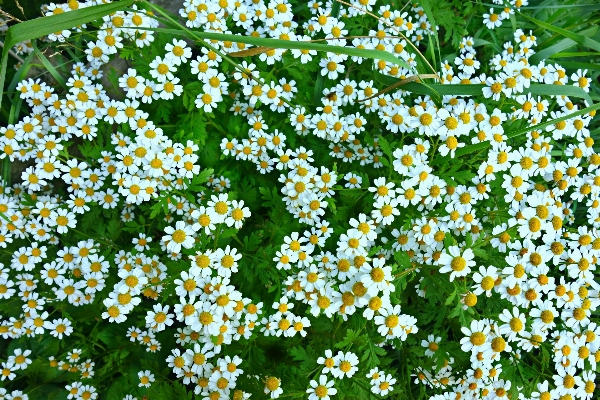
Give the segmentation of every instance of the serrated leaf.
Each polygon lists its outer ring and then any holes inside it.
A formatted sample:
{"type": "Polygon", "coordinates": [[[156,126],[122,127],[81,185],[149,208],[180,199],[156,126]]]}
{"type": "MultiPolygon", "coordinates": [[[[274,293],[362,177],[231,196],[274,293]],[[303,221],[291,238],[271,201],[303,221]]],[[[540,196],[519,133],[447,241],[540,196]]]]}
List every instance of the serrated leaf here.
{"type": "Polygon", "coordinates": [[[373,340],[367,340],[366,346],[362,348],[363,354],[361,358],[361,362],[365,363],[365,368],[368,369],[372,368],[380,364],[379,356],[384,356],[386,352],[383,348],[374,345],[373,340]]]}
{"type": "Polygon", "coordinates": [[[228,228],[221,232],[219,238],[228,238],[234,236],[238,231],[238,229],[236,228],[228,228]]]}
{"type": "Polygon", "coordinates": [[[277,187],[273,187],[271,190],[267,188],[259,187],[259,191],[261,194],[261,198],[266,201],[262,205],[266,207],[270,207],[279,208],[281,205],[281,199],[277,191],[277,187]]]}
{"type": "Polygon", "coordinates": [[[465,236],[466,245],[467,247],[471,247],[473,244],[473,242],[471,232],[467,232],[465,236]]]}
{"type": "Polygon", "coordinates": [[[383,136],[379,136],[377,139],[379,146],[386,156],[387,155],[391,160],[392,158],[392,151],[391,147],[389,143],[383,136]]]}
{"type": "Polygon", "coordinates": [[[316,356],[309,345],[307,348],[313,355],[309,354],[305,348],[300,346],[295,346],[297,347],[293,347],[288,351],[294,361],[298,361],[300,369],[304,371],[309,371],[313,369],[318,365],[316,361],[316,356]]]}
{"type": "Polygon", "coordinates": [[[410,268],[411,266],[411,262],[407,252],[403,251],[396,251],[394,254],[394,258],[398,264],[398,266],[404,268],[402,269],[410,268]]]}
{"type": "Polygon", "coordinates": [[[350,190],[340,190],[339,193],[341,197],[345,197],[355,199],[362,197],[365,193],[365,191],[364,190],[356,189],[352,189],[350,190]]]}
{"type": "Polygon", "coordinates": [[[359,332],[351,329],[346,330],[346,335],[343,339],[343,340],[335,344],[336,349],[337,348],[343,348],[350,345],[363,343],[367,337],[361,336],[359,332]]]}
{"type": "Polygon", "coordinates": [[[255,251],[258,247],[261,242],[261,239],[262,231],[258,231],[258,232],[255,231],[244,237],[243,244],[244,242],[244,250],[247,252],[255,251]]]}
{"type": "Polygon", "coordinates": [[[328,205],[328,207],[332,212],[334,215],[337,214],[337,208],[335,203],[335,199],[329,197],[325,199],[328,205]]]}
{"type": "Polygon", "coordinates": [[[460,303],[458,303],[454,308],[450,314],[449,313],[448,318],[453,318],[458,316],[465,310],[462,310],[462,304],[460,303]]]}
{"type": "Polygon", "coordinates": [[[453,301],[456,296],[457,292],[456,288],[453,293],[449,296],[448,297],[444,303],[445,305],[449,305],[452,304],[453,301]]]}
{"type": "Polygon", "coordinates": [[[106,227],[107,236],[110,240],[114,241],[119,238],[121,231],[121,226],[122,222],[120,219],[112,218],[108,223],[106,227]]]}
{"type": "Polygon", "coordinates": [[[485,250],[478,248],[473,248],[472,250],[475,255],[483,259],[484,260],[488,260],[488,254],[485,250]]]}

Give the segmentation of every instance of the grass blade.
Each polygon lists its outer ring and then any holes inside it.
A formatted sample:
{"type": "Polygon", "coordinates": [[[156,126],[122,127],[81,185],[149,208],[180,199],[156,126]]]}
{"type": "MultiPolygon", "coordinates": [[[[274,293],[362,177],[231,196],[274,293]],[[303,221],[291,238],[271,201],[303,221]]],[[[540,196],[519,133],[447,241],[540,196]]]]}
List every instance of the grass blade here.
{"type": "MultiPolygon", "coordinates": [[[[529,60],[531,64],[536,64],[543,60],[551,58],[552,56],[577,44],[577,42],[569,38],[565,38],[557,43],[539,51],[531,56],[529,60]]],[[[597,25],[584,31],[580,32],[581,35],[588,36],[594,36],[598,30],[597,25]]]]}
{"type": "Polygon", "coordinates": [[[6,71],[8,60],[8,51],[17,43],[27,40],[36,39],[52,33],[72,28],[97,19],[133,4],[135,0],[121,0],[113,3],[94,6],[76,10],[65,13],[38,18],[17,24],[10,27],[6,34],[0,67],[0,102],[1,102],[4,88],[6,71]]]}
{"type": "Polygon", "coordinates": [[[403,60],[394,56],[386,51],[370,49],[361,49],[350,47],[328,45],[304,41],[291,41],[278,39],[264,38],[259,38],[251,36],[192,31],[185,31],[181,29],[157,28],[147,28],[137,27],[138,30],[147,30],[171,34],[185,37],[192,40],[205,39],[209,40],[226,41],[249,44],[260,47],[283,49],[313,50],[321,52],[327,52],[352,56],[357,56],[369,59],[379,59],[387,61],[393,64],[399,65],[410,70],[414,69],[403,60]],[[191,33],[195,37],[188,37],[191,33]]]}
{"type": "MultiPolygon", "coordinates": [[[[321,74],[318,74],[315,83],[313,94],[313,100],[315,104],[321,104],[324,86],[325,76],[321,74]]],[[[334,2],[332,6],[332,10],[331,13],[332,17],[337,18],[339,14],[340,7],[340,3],[334,2]]]]}
{"type": "MultiPolygon", "coordinates": [[[[507,135],[509,139],[517,137],[534,130],[540,130],[556,123],[595,111],[600,110],[600,102],[591,106],[570,114],[535,125],[529,126],[512,132],[507,135]]],[[[491,146],[489,142],[482,142],[476,144],[463,147],[456,150],[455,157],[460,157],[460,156],[476,152],[491,146]]],[[[447,155],[446,157],[438,157],[431,160],[430,165],[438,164],[448,159],[447,155]]]]}
{"type": "Polygon", "coordinates": [[[585,47],[600,51],[600,43],[580,33],[581,34],[576,33],[560,28],[548,23],[539,20],[519,12],[520,16],[536,24],[541,27],[566,37],[585,47]]]}
{"type": "Polygon", "coordinates": [[[44,66],[56,81],[59,85],[66,89],[67,88],[66,83],[64,79],[42,52],[40,52],[35,42],[36,41],[32,41],[32,46],[34,50],[34,53],[42,63],[44,66]]]}
{"type": "MultiPolygon", "coordinates": [[[[574,4],[570,5],[555,5],[533,6],[524,6],[519,8],[519,10],[539,9],[543,10],[550,9],[565,9],[582,8],[586,8],[586,10],[593,10],[600,9],[600,4],[574,4]]],[[[479,3],[482,5],[487,7],[498,8],[503,8],[506,6],[502,5],[489,3],[479,3]]]]}
{"type": "MultiPolygon", "coordinates": [[[[479,84],[429,84],[425,85],[418,82],[410,82],[402,85],[402,89],[413,93],[426,95],[455,96],[481,95],[483,88],[487,85],[479,84]]],[[[560,96],[565,96],[581,98],[592,104],[593,102],[589,94],[582,89],[574,86],[565,85],[531,84],[529,88],[524,89],[523,94],[531,93],[533,95],[560,96]]],[[[401,80],[377,73],[377,80],[389,86],[396,85],[401,80]]]]}
{"type": "Polygon", "coordinates": [[[430,4],[429,0],[421,0],[419,3],[423,9],[428,20],[434,32],[432,36],[435,42],[435,47],[433,52],[434,56],[433,63],[437,68],[435,57],[435,50],[437,50],[438,59],[441,59],[441,48],[436,28],[438,25],[432,10],[431,4],[430,4]]]}

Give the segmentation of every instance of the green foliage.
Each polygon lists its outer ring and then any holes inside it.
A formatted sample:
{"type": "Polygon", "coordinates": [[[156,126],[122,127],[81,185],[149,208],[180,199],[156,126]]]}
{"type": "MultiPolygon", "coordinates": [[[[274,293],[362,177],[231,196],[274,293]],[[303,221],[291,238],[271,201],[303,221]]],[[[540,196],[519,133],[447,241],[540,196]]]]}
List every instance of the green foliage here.
{"type": "MultiPolygon", "coordinates": [[[[434,17],[438,25],[442,28],[443,36],[442,42],[453,48],[458,48],[461,42],[461,38],[469,33],[466,27],[471,21],[476,3],[467,1],[451,0],[452,1],[436,2],[435,6],[431,7],[431,13],[434,17]]],[[[446,46],[440,45],[442,49],[446,46]]],[[[422,1],[422,5],[426,2],[422,1]]]]}
{"type": "MultiPolygon", "coordinates": [[[[231,387],[231,398],[242,398],[241,391],[263,399],[267,378],[280,378],[284,398],[306,398],[310,382],[328,374],[319,357],[356,354],[359,371],[350,378],[335,378],[338,399],[381,399],[368,373],[375,367],[397,379],[389,398],[427,398],[450,390],[473,367],[469,353],[460,349],[464,331],[473,321],[498,322],[498,314],[514,305],[496,289],[492,297],[477,295],[477,304],[465,304],[476,286],[473,276],[480,266],[495,266],[505,280],[506,253],[489,243],[501,236],[490,231],[513,219],[518,196],[505,197],[506,170],[485,182],[478,167],[486,161],[492,140],[481,141],[472,127],[453,156],[439,154],[446,137],[418,133],[416,125],[394,132],[383,121],[400,104],[411,114],[418,105],[449,109],[453,100],[468,100],[510,116],[502,125],[507,146],[548,149],[547,157],[562,161],[573,148],[550,137],[558,123],[586,117],[590,139],[600,137],[594,112],[600,110],[597,65],[600,46],[595,17],[583,16],[583,6],[563,7],[548,1],[518,11],[494,31],[481,26],[482,15],[493,5],[477,2],[424,0],[410,8],[414,23],[432,23],[434,31],[422,30],[405,38],[407,54],[314,42],[257,37],[236,26],[225,34],[189,28],[174,15],[147,1],[137,1],[138,13],[162,23],[158,28],[140,29],[134,37],[152,32],[154,41],[140,50],[128,37],[118,55],[144,80],[152,78],[151,61],[165,55],[165,46],[175,38],[185,38],[193,48],[192,60],[206,53],[223,59],[210,68],[226,77],[229,87],[220,94],[224,99],[210,111],[197,107],[198,97],[207,91],[206,83],[191,73],[188,65],[177,70],[183,93],[169,101],[160,98],[138,106],[164,135],[164,154],[175,162],[156,180],[149,200],[137,203],[124,200],[124,180],[147,175],[147,148],[129,149],[140,170],[126,171],[119,137],[134,141],[147,133],[125,123],[101,121],[95,139],[69,138],[55,157],[62,165],[74,158],[107,175],[98,187],[90,187],[90,209],[76,216],[77,226],[57,234],[57,223],[42,227],[54,233],[43,262],[30,269],[50,315],[47,319],[67,318],[75,332],[60,339],[47,334],[5,333],[32,318],[21,293],[0,303],[0,334],[16,337],[0,341],[1,362],[18,349],[31,349],[33,362],[6,385],[12,390],[25,390],[30,399],[65,399],[65,386],[79,380],[98,389],[100,399],[119,400],[130,394],[150,400],[206,398],[207,394],[193,395],[197,385],[167,365],[166,358],[200,346],[209,360],[198,387],[221,374],[223,357],[241,357],[243,373],[231,387]],[[518,94],[552,100],[551,114],[539,119],[515,118],[513,112],[522,106],[513,95],[502,94],[497,102],[482,95],[489,83],[447,81],[440,63],[454,64],[466,35],[471,35],[475,56],[483,64],[477,74],[498,75],[488,61],[513,43],[516,28],[538,35],[536,52],[525,65],[560,62],[568,76],[581,68],[590,69],[590,91],[568,84],[532,83],[518,94]],[[330,115],[333,122],[357,112],[367,120],[366,129],[352,134],[354,139],[325,141],[316,134],[296,131],[290,106],[304,107],[307,121],[328,105],[324,90],[335,96],[347,95],[334,86],[343,78],[369,83],[384,95],[369,100],[381,108],[365,113],[365,100],[352,100],[330,115]],[[41,277],[47,261],[62,260],[64,249],[76,251],[90,239],[94,244],[94,256],[108,264],[107,272],[100,273],[106,289],[84,306],[56,298],[58,291],[41,277]],[[169,305],[169,313],[180,313],[186,297],[178,294],[189,275],[199,288],[190,303],[210,304],[212,313],[219,307],[217,291],[230,285],[243,295],[215,333],[192,332],[189,320],[178,319],[164,330],[155,329],[151,313],[154,305],[169,305]],[[443,180],[449,193],[439,208],[424,205],[430,187],[418,188],[423,201],[401,207],[391,226],[375,221],[378,177],[400,190],[404,182],[417,189],[429,173],[443,180]],[[478,200],[473,227],[443,225],[442,235],[429,245],[414,236],[420,219],[448,224],[454,209],[445,207],[453,191],[465,186],[473,197],[483,184],[487,196],[478,200]],[[256,66],[256,84],[260,86],[295,80],[292,100],[281,98],[282,114],[262,98],[252,105],[243,102],[242,84],[232,76],[241,69],[241,59],[256,66]],[[133,296],[141,300],[122,323],[108,323],[110,296],[124,302],[119,272],[140,269],[151,279],[133,296]],[[399,321],[387,320],[370,292],[359,293],[377,274],[363,271],[383,258],[393,277],[377,295],[400,309],[399,321]],[[301,220],[315,210],[288,193],[323,184],[324,168],[338,177],[323,189],[332,193],[315,207],[323,213],[324,226],[301,220]],[[472,250],[476,264],[469,275],[449,279],[435,261],[454,247],[472,250]],[[283,149],[296,151],[290,171],[280,153],[259,142],[262,134],[249,135],[248,114],[261,114],[269,134],[285,135],[283,149]],[[362,213],[373,226],[359,228],[377,234],[364,253],[340,252],[342,234],[351,233],[362,213]],[[397,150],[426,143],[424,176],[399,174],[397,150]],[[251,212],[233,223],[219,219],[215,197],[221,195],[251,212]],[[348,56],[338,79],[329,79],[318,61],[329,53],[348,56]],[[336,291],[336,311],[330,316],[310,303],[328,288],[336,291]],[[69,362],[67,353],[82,348],[81,359],[95,362],[90,378],[76,363],[53,365],[54,361],[69,362]],[[278,269],[274,266],[288,250],[309,259],[304,266],[278,269]],[[96,192],[106,195],[108,187],[120,194],[117,208],[102,207],[96,192]],[[316,267],[326,285],[303,290],[310,266],[316,267]],[[261,47],[286,50],[275,65],[260,59],[261,47]],[[195,231],[191,245],[174,239],[178,222],[195,231]],[[188,175],[179,161],[185,156],[198,156],[197,171],[188,175]],[[220,252],[227,248],[241,256],[233,273],[220,252]],[[288,315],[307,317],[310,324],[288,321],[295,331],[285,330],[280,323],[288,315]],[[306,64],[291,53],[294,48],[319,54],[306,64]],[[149,388],[141,387],[138,372],[148,370],[156,379],[149,388]],[[239,160],[241,148],[254,146],[255,162],[239,160]],[[434,356],[426,354],[430,335],[442,338],[434,356]],[[231,50],[232,43],[252,45],[252,57],[231,50]],[[208,209],[213,228],[193,213],[201,207],[208,209]],[[146,328],[145,339],[129,340],[134,327],[146,328]],[[567,116],[559,113],[566,95],[574,108],[567,116]],[[354,173],[363,181],[348,188],[346,173],[354,173]],[[285,311],[275,306],[284,297],[295,306],[285,311]],[[291,250],[293,234],[299,234],[302,250],[291,250]],[[133,247],[143,236],[150,240],[142,251],[133,247]],[[391,68],[404,68],[394,78],[381,70],[391,68]],[[256,321],[249,319],[251,305],[260,308],[256,321]],[[344,260],[351,264],[350,274],[342,279],[344,260]],[[300,160],[312,158],[315,174],[300,160]],[[196,333],[205,341],[185,342],[196,333]],[[399,324],[404,335],[389,334],[399,324]],[[298,188],[295,174],[307,177],[298,188]],[[179,243],[180,251],[170,251],[171,244],[179,243]],[[334,238],[319,241],[325,231],[334,238]],[[266,173],[262,160],[275,170],[266,173]],[[205,267],[201,256],[213,257],[205,267]],[[108,173],[109,164],[122,170],[108,173]]],[[[0,83],[3,89],[10,48],[17,43],[85,23],[89,26],[63,44],[35,42],[33,53],[58,84],[54,89],[61,100],[72,87],[63,67],[54,65],[44,51],[66,49],[84,61],[86,41],[95,35],[101,17],[128,9],[135,2],[124,0],[12,25],[5,36],[0,83]]],[[[18,288],[28,280],[14,265],[19,250],[33,245],[32,232],[45,221],[37,202],[57,198],[60,210],[72,211],[78,184],[64,183],[63,170],[50,186],[28,192],[27,185],[3,188],[0,262],[18,288]]],[[[554,376],[555,350],[550,340],[521,353],[515,351],[529,343],[524,340],[495,359],[511,384],[511,398],[537,390],[535,385],[554,376]]],[[[581,234],[576,228],[588,226],[587,198],[564,204],[551,195],[565,228],[560,240],[581,234]]],[[[378,23],[370,14],[353,19],[338,15],[344,4],[333,1],[328,17],[340,17],[349,36],[379,36],[378,23]]],[[[15,88],[32,63],[30,58],[4,92],[12,101],[1,109],[8,123],[13,124],[35,103],[20,98],[15,88]]],[[[305,23],[313,16],[306,2],[290,1],[297,22],[305,23]]],[[[43,117],[44,131],[21,141],[24,147],[34,144],[62,120],[43,117]]],[[[79,283],[90,263],[78,260],[63,274],[79,283]]],[[[531,180],[537,192],[559,185],[542,173],[531,180]]],[[[564,256],[549,274],[557,280],[569,275],[564,256]]],[[[579,157],[588,183],[593,181],[594,166],[587,155],[579,157]]],[[[122,95],[118,71],[108,70],[105,77],[116,87],[105,89],[122,95]]],[[[517,250],[521,244],[517,225],[506,229],[517,250]]],[[[2,177],[8,183],[11,170],[6,156],[2,177]]],[[[569,141],[587,148],[595,149],[573,134],[569,141]]],[[[45,160],[42,148],[30,162],[45,160]]],[[[561,317],[560,332],[570,330],[561,317]]],[[[225,23],[235,26],[235,19],[228,15],[225,23]]],[[[530,315],[526,329],[533,331],[530,315]]]]}

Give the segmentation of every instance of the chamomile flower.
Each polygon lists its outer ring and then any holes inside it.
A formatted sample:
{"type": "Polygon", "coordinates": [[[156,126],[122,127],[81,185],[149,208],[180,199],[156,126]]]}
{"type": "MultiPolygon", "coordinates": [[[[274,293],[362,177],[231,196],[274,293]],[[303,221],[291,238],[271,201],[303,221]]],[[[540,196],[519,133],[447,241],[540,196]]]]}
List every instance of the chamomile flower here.
{"type": "Polygon", "coordinates": [[[355,353],[349,352],[346,353],[340,352],[335,356],[335,363],[334,367],[331,371],[331,374],[336,378],[352,377],[358,370],[357,366],[359,362],[358,358],[355,353]]]}
{"type": "Polygon", "coordinates": [[[32,363],[31,359],[27,358],[32,352],[31,350],[27,350],[23,351],[22,349],[18,348],[14,350],[14,354],[8,357],[7,363],[15,365],[15,369],[19,369],[24,370],[32,363]]]}
{"type": "Polygon", "coordinates": [[[311,400],[329,400],[331,395],[332,396],[337,393],[337,389],[334,388],[334,380],[329,381],[326,375],[321,375],[318,382],[314,380],[310,380],[310,388],[305,392],[309,394],[308,399],[311,400]]]}
{"type": "Polygon", "coordinates": [[[61,340],[64,336],[69,336],[73,332],[73,328],[71,322],[67,318],[56,319],[52,321],[44,321],[44,328],[48,330],[52,336],[56,337],[61,340]]]}
{"type": "Polygon", "coordinates": [[[159,304],[155,304],[153,307],[153,311],[148,311],[148,312],[145,318],[146,324],[152,331],[158,332],[164,330],[167,326],[171,326],[173,323],[173,314],[168,313],[169,305],[162,306],[159,304]]]}
{"type": "Polygon", "coordinates": [[[397,380],[393,378],[391,374],[382,374],[380,378],[375,382],[371,382],[372,385],[371,390],[373,393],[382,396],[386,396],[389,392],[393,391],[393,386],[397,380]]]}
{"type": "Polygon", "coordinates": [[[473,273],[473,281],[477,284],[473,286],[473,292],[475,295],[479,295],[485,292],[486,296],[490,297],[495,286],[495,283],[498,278],[497,269],[493,266],[486,267],[480,266],[478,272],[473,273]]]}
{"type": "Polygon", "coordinates": [[[362,178],[356,174],[348,172],[344,177],[344,178],[348,183],[344,184],[346,188],[360,188],[362,183],[362,178]]]}
{"type": "Polygon", "coordinates": [[[194,243],[194,230],[188,225],[184,221],[179,221],[175,223],[175,227],[168,226],[165,228],[165,232],[168,235],[163,236],[162,241],[167,243],[167,249],[172,252],[180,252],[182,247],[188,249],[193,247],[194,243]]]}
{"type": "Polygon", "coordinates": [[[246,218],[250,217],[251,213],[249,208],[244,206],[244,202],[242,199],[241,201],[233,200],[231,203],[231,211],[228,217],[224,221],[229,227],[233,226],[238,229],[241,229],[243,223],[246,218]]]}
{"type": "Polygon", "coordinates": [[[146,371],[142,371],[138,372],[139,383],[138,387],[145,387],[147,388],[151,386],[152,382],[154,382],[155,378],[153,374],[148,370],[144,370],[146,371]]]}
{"type": "Polygon", "coordinates": [[[504,309],[501,314],[500,312],[499,318],[504,324],[499,326],[499,333],[503,335],[508,335],[508,340],[516,340],[517,337],[525,333],[526,323],[525,315],[521,313],[517,307],[513,307],[512,314],[508,309],[504,309]]]}
{"type": "Polygon", "coordinates": [[[452,246],[448,248],[448,253],[443,253],[438,260],[438,262],[441,267],[439,271],[441,273],[450,272],[450,281],[453,281],[455,277],[460,277],[468,275],[472,269],[476,264],[474,260],[474,254],[471,249],[467,249],[462,252],[458,246],[452,246]]]}
{"type": "Polygon", "coordinates": [[[497,14],[494,12],[494,8],[490,8],[490,12],[489,13],[483,14],[483,22],[486,26],[489,29],[493,29],[502,25],[502,18],[501,14],[497,14]]]}
{"type": "Polygon", "coordinates": [[[283,391],[281,387],[281,381],[279,378],[272,376],[267,376],[264,381],[265,384],[264,393],[270,396],[271,400],[272,399],[278,398],[283,391]]]}
{"type": "Polygon", "coordinates": [[[433,335],[429,334],[427,340],[422,340],[421,342],[421,346],[426,348],[425,353],[425,355],[429,357],[433,357],[435,355],[439,348],[439,344],[442,338],[441,337],[437,337],[437,338],[433,335]]]}
{"type": "Polygon", "coordinates": [[[189,48],[184,40],[173,39],[172,43],[166,43],[165,49],[167,52],[166,58],[174,65],[176,66],[187,63],[188,59],[190,59],[192,55],[191,49],[189,48]]]}
{"type": "Polygon", "coordinates": [[[392,283],[393,279],[390,266],[385,266],[385,260],[380,258],[375,258],[369,263],[364,263],[360,268],[360,272],[363,274],[360,280],[363,284],[365,289],[373,296],[382,291],[394,292],[395,288],[392,283]]]}
{"type": "Polygon", "coordinates": [[[461,330],[466,337],[460,340],[461,348],[464,352],[472,351],[481,351],[484,347],[488,346],[487,337],[490,331],[490,326],[486,325],[485,321],[481,321],[473,320],[470,325],[470,328],[462,327],[461,330]]]}

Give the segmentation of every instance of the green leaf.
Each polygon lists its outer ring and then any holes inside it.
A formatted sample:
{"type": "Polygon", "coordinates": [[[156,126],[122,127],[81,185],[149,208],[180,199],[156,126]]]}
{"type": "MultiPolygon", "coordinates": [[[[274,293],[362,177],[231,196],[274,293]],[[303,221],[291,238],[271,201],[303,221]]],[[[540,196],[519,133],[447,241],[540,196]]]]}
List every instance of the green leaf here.
{"type": "Polygon", "coordinates": [[[304,371],[309,371],[313,369],[318,365],[316,361],[317,357],[313,350],[311,346],[307,346],[306,348],[299,346],[293,347],[289,350],[289,353],[292,357],[294,361],[300,361],[299,368],[304,371]]]}
{"type": "MultiPolygon", "coordinates": [[[[427,18],[429,21],[434,32],[433,37],[435,41],[435,49],[437,52],[439,59],[440,57],[440,46],[439,39],[437,33],[436,27],[439,26],[437,22],[431,6],[429,0],[420,0],[419,2],[423,9],[427,18]]],[[[434,65],[437,64],[435,59],[432,61],[434,65]]]]}
{"type": "Polygon", "coordinates": [[[357,199],[361,197],[365,194],[365,190],[357,189],[351,189],[349,190],[339,190],[338,194],[339,193],[341,197],[343,197],[353,199],[357,199]]]}
{"type": "Polygon", "coordinates": [[[328,207],[332,212],[334,215],[337,214],[337,209],[336,205],[335,200],[334,198],[329,197],[325,199],[325,200],[328,205],[328,207]]]}
{"type": "Polygon", "coordinates": [[[154,219],[163,209],[165,216],[168,212],[168,208],[167,203],[168,196],[161,196],[163,197],[159,197],[159,199],[156,203],[151,206],[151,210],[150,219],[154,219]]]}
{"type": "Polygon", "coordinates": [[[478,248],[471,249],[475,255],[483,259],[484,260],[488,260],[488,254],[485,250],[478,248]]]}
{"type": "Polygon", "coordinates": [[[404,269],[410,268],[411,267],[411,263],[410,258],[407,253],[408,252],[402,251],[396,251],[394,254],[394,258],[398,264],[398,266],[403,268],[404,269]]]}
{"type": "Polygon", "coordinates": [[[121,399],[128,394],[129,385],[129,381],[126,375],[122,375],[117,378],[111,382],[111,385],[106,392],[106,399],[121,399]]]}
{"type": "Polygon", "coordinates": [[[281,200],[276,187],[273,187],[271,191],[267,188],[261,187],[260,186],[259,191],[261,193],[261,197],[264,201],[263,206],[268,207],[278,208],[282,206],[281,200]]]}
{"type": "Polygon", "coordinates": [[[214,173],[214,169],[211,168],[207,168],[202,170],[199,174],[194,176],[192,179],[192,185],[200,185],[208,181],[208,180],[214,173]]]}
{"type": "Polygon", "coordinates": [[[380,364],[379,357],[384,356],[386,353],[384,349],[375,345],[372,340],[366,340],[366,346],[362,348],[363,354],[360,361],[365,363],[365,368],[368,369],[372,368],[380,364]]]}
{"type": "Polygon", "coordinates": [[[219,237],[220,239],[227,238],[234,236],[238,231],[238,229],[233,227],[234,228],[229,228],[224,230],[220,235],[219,237]]]}
{"type": "Polygon", "coordinates": [[[177,381],[176,381],[172,383],[172,396],[174,399],[181,400],[191,400],[193,399],[193,395],[192,391],[188,392],[185,386],[181,383],[177,381]]]}
{"type": "Polygon", "coordinates": [[[121,231],[121,220],[117,218],[111,218],[106,227],[106,231],[108,235],[107,237],[111,240],[114,241],[118,239],[120,235],[121,231]]]}
{"type": "Polygon", "coordinates": [[[532,56],[530,57],[529,61],[532,65],[536,65],[540,62],[549,58],[553,55],[573,46],[577,44],[576,42],[568,38],[566,38],[546,48],[542,49],[532,56]]]}
{"type": "Polygon", "coordinates": [[[390,167],[391,164],[390,163],[388,159],[384,157],[379,159],[381,160],[380,161],[384,166],[389,167],[390,167]]]}
{"type": "Polygon", "coordinates": [[[465,238],[466,245],[469,249],[472,246],[473,242],[471,232],[467,232],[465,238]]]}
{"type": "Polygon", "coordinates": [[[464,171],[457,171],[451,176],[459,183],[460,183],[464,184],[469,183],[476,174],[466,170],[464,171]]]}
{"type": "Polygon", "coordinates": [[[257,250],[262,240],[261,235],[262,237],[262,231],[255,231],[248,234],[250,235],[245,236],[243,241],[244,245],[244,251],[249,252],[257,250]]]}
{"type": "Polygon", "coordinates": [[[458,303],[454,308],[450,314],[449,313],[448,318],[453,318],[458,316],[465,312],[464,311],[462,308],[462,304],[460,303],[458,303]]]}
{"type": "Polygon", "coordinates": [[[586,100],[589,104],[593,104],[593,102],[588,93],[587,93],[581,88],[570,85],[556,85],[536,84],[532,84],[529,88],[525,88],[523,93],[525,94],[529,93],[533,95],[565,96],[582,98],[586,100]]]}
{"type": "Polygon", "coordinates": [[[340,349],[344,348],[353,344],[357,344],[359,345],[366,342],[367,338],[363,335],[361,336],[359,332],[351,329],[346,330],[346,335],[343,340],[335,344],[335,347],[340,349]]]}
{"type": "Polygon", "coordinates": [[[453,301],[456,296],[457,292],[456,288],[453,293],[447,298],[444,304],[447,305],[453,304],[452,303],[453,301]]]}
{"type": "Polygon", "coordinates": [[[391,147],[389,143],[383,136],[379,136],[377,139],[379,145],[382,151],[391,159],[392,159],[392,151],[391,147]]]}

